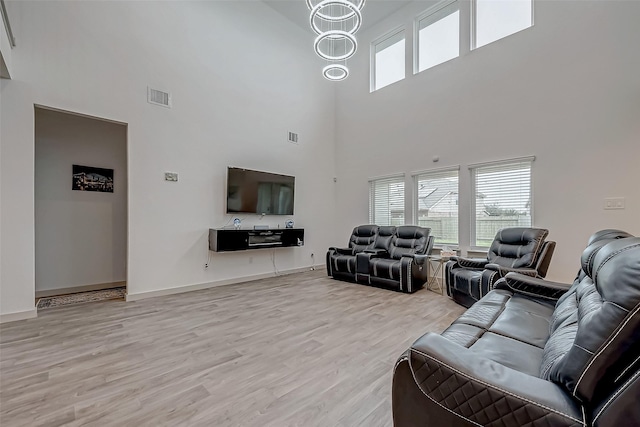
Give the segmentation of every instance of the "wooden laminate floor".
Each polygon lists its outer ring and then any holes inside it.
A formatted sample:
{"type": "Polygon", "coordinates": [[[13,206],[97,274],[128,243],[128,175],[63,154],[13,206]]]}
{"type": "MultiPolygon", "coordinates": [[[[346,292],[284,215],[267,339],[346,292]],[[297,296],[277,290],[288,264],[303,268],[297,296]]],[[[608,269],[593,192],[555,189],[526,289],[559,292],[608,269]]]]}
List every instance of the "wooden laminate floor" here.
{"type": "Polygon", "coordinates": [[[427,331],[441,331],[465,310],[445,297],[424,289],[412,295],[332,280],[319,270],[135,302],[109,301],[40,311],[38,318],[0,325],[0,426],[163,426],[391,426],[391,380],[394,361],[414,340],[427,331]]]}

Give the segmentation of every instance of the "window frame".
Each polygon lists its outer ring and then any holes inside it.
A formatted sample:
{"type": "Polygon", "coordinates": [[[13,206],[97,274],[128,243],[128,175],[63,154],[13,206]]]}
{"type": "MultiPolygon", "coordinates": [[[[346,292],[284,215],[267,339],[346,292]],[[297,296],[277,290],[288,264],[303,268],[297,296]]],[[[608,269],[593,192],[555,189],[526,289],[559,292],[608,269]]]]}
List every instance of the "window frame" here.
{"type": "Polygon", "coordinates": [[[477,39],[476,35],[477,23],[477,0],[471,0],[470,21],[471,26],[470,37],[471,37],[470,44],[470,50],[472,51],[477,49],[491,44],[533,27],[535,23],[535,6],[536,0],[531,0],[531,22],[530,26],[521,29],[513,33],[504,36],[491,42],[485,44],[481,46],[477,46],[477,39]]]}
{"type": "MultiPolygon", "coordinates": [[[[454,4],[457,4],[458,13],[462,16],[460,8],[460,0],[443,0],[425,10],[414,18],[413,29],[413,73],[414,75],[450,61],[460,57],[461,55],[460,47],[457,56],[448,60],[427,68],[421,71],[419,69],[419,43],[420,22],[436,14],[442,10],[454,4]]],[[[458,43],[460,43],[462,33],[461,28],[461,20],[460,18],[458,29],[458,43]]],[[[441,18],[431,24],[439,21],[441,18]]]]}
{"type": "MultiPolygon", "coordinates": [[[[375,217],[375,201],[374,183],[379,182],[389,181],[389,184],[396,180],[403,184],[402,208],[403,216],[403,225],[407,223],[406,194],[406,190],[407,190],[405,174],[402,173],[373,177],[368,179],[369,191],[369,223],[382,226],[393,224],[378,224],[375,217]]],[[[391,220],[391,214],[389,218],[391,220]]]]}
{"type": "Polygon", "coordinates": [[[371,93],[384,88],[407,78],[406,61],[406,50],[407,36],[405,24],[400,26],[396,27],[373,40],[370,44],[370,93],[371,93]],[[401,33],[404,33],[405,48],[404,77],[401,79],[380,88],[376,90],[376,46],[401,33]]]}
{"type": "Polygon", "coordinates": [[[535,206],[534,199],[534,172],[535,156],[521,157],[480,163],[470,164],[468,166],[470,177],[471,190],[470,195],[470,232],[469,251],[474,252],[487,252],[490,246],[478,246],[476,237],[477,227],[477,204],[476,199],[477,189],[476,175],[475,171],[480,168],[488,167],[505,166],[521,163],[530,162],[530,183],[529,214],[531,221],[530,227],[534,227],[535,222],[534,219],[535,206]]]}
{"type": "Polygon", "coordinates": [[[413,188],[413,194],[412,198],[413,210],[413,216],[415,224],[419,225],[419,211],[418,207],[419,185],[418,187],[419,178],[428,175],[434,175],[443,174],[449,172],[456,172],[458,181],[457,183],[458,199],[457,212],[458,210],[457,221],[457,233],[458,241],[455,243],[440,243],[434,240],[434,248],[441,248],[445,245],[457,250],[460,246],[460,219],[461,215],[460,204],[460,168],[459,164],[454,166],[412,172],[413,188]]]}

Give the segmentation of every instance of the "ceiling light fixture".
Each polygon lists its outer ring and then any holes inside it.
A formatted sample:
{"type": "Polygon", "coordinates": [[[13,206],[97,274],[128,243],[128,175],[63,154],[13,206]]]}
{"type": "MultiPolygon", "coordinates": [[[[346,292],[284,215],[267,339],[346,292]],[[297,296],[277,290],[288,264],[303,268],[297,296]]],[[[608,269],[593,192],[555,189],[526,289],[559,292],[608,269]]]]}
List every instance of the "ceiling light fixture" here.
{"type": "Polygon", "coordinates": [[[345,27],[350,24],[352,28],[346,31],[351,34],[355,34],[361,26],[362,18],[361,11],[352,3],[346,0],[324,0],[316,5],[312,10],[310,16],[310,25],[316,34],[321,35],[323,32],[316,21],[317,18],[330,23],[344,24],[345,27]],[[339,6],[351,10],[351,14],[346,14],[339,17],[329,17],[320,13],[324,9],[332,7],[333,6],[339,6]],[[351,18],[355,18],[354,23],[348,22],[351,18]]]}
{"type": "Polygon", "coordinates": [[[346,65],[346,60],[352,57],[357,52],[357,41],[354,35],[360,28],[362,23],[362,17],[361,10],[365,4],[365,0],[306,0],[307,6],[311,11],[309,20],[312,30],[318,35],[314,42],[314,49],[317,55],[329,62],[322,70],[324,78],[333,81],[345,80],[349,76],[349,71],[346,65]],[[345,62],[338,65],[338,61],[345,62]]]}
{"type": "MultiPolygon", "coordinates": [[[[341,16],[330,15],[319,13],[319,17],[329,20],[336,19],[341,20],[350,18],[354,13],[353,11],[341,16]]],[[[362,10],[363,6],[364,6],[365,0],[360,0],[356,3],[349,1],[347,2],[355,6],[358,10],[362,10]]],[[[306,0],[307,5],[309,10],[313,10],[315,6],[323,1],[314,4],[312,0],[306,0]]]]}
{"type": "Polygon", "coordinates": [[[333,81],[340,81],[345,79],[349,76],[349,71],[347,67],[341,64],[329,64],[323,68],[323,74],[326,79],[333,81]]]}
{"type": "Polygon", "coordinates": [[[314,46],[315,52],[322,58],[331,61],[336,61],[345,60],[354,55],[357,49],[357,41],[353,35],[345,31],[339,30],[330,30],[321,34],[315,39],[314,46]],[[335,54],[323,52],[319,45],[326,39],[340,40],[344,39],[350,43],[350,48],[341,54],[335,54]]]}

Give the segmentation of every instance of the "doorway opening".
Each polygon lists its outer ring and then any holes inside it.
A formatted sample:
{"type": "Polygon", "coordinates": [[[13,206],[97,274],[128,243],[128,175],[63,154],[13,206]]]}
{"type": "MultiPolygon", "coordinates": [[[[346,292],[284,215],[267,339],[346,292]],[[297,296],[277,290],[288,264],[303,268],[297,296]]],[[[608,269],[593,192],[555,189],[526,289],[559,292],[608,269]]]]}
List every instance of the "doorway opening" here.
{"type": "Polygon", "coordinates": [[[35,105],[35,285],[37,309],[109,299],[124,299],[126,292],[127,271],[128,209],[127,124],[35,105]]]}

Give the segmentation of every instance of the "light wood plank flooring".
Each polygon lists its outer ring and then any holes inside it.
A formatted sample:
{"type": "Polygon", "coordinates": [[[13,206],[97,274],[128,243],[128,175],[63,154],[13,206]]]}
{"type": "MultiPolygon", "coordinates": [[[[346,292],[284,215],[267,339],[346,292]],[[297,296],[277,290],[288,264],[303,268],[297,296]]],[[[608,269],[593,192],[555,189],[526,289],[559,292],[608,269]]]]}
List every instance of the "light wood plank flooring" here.
{"type": "Polygon", "coordinates": [[[0,426],[179,426],[391,426],[391,380],[394,361],[414,340],[427,331],[441,331],[465,310],[445,297],[424,289],[412,295],[332,280],[319,270],[135,302],[108,301],[41,311],[38,318],[0,326],[0,426]]]}

